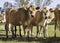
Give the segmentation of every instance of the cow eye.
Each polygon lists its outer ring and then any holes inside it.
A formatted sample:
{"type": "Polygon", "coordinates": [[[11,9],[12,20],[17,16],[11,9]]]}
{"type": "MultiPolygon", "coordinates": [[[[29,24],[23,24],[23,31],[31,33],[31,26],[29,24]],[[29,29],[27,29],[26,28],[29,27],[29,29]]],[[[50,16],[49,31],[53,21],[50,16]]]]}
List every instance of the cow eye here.
{"type": "Polygon", "coordinates": [[[47,9],[46,14],[48,11],[47,9]]]}

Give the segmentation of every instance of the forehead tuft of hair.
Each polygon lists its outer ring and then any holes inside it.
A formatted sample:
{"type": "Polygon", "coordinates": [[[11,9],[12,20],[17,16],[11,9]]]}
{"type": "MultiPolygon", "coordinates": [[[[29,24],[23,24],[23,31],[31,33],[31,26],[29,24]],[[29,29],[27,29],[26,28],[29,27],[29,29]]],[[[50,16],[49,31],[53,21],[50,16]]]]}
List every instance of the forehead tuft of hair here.
{"type": "Polygon", "coordinates": [[[52,8],[48,9],[51,10],[52,10],[52,8]]]}
{"type": "Polygon", "coordinates": [[[44,9],[47,9],[45,6],[44,9]]]}
{"type": "Polygon", "coordinates": [[[32,5],[30,5],[30,7],[35,7],[32,5]]]}

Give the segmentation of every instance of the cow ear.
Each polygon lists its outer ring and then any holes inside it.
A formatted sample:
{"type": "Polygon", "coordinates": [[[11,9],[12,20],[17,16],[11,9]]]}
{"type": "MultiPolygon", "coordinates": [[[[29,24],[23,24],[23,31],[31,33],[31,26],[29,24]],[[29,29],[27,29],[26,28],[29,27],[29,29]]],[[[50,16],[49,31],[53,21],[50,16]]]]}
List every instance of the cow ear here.
{"type": "Polygon", "coordinates": [[[27,6],[25,5],[22,7],[26,10],[27,10],[27,6]]]}
{"type": "Polygon", "coordinates": [[[39,10],[40,8],[41,7],[36,7],[36,10],[39,10]]]}
{"type": "Polygon", "coordinates": [[[27,10],[27,7],[24,7],[25,10],[27,10]]]}
{"type": "Polygon", "coordinates": [[[29,10],[32,11],[32,8],[30,6],[29,10]]]}

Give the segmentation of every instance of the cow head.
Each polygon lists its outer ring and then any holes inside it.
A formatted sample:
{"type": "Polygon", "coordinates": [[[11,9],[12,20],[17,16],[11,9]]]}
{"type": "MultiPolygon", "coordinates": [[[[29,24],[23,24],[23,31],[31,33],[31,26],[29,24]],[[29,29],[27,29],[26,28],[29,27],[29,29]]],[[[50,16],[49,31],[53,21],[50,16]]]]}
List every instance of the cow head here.
{"type": "Polygon", "coordinates": [[[45,7],[40,11],[42,12],[45,19],[47,19],[48,8],[46,7],[45,7]]]}
{"type": "Polygon", "coordinates": [[[31,5],[29,8],[29,11],[32,16],[35,16],[35,13],[34,15],[36,8],[35,10],[35,6],[31,5]]]}
{"type": "Polygon", "coordinates": [[[40,7],[36,7],[32,5],[29,7],[29,10],[32,17],[35,17],[35,13],[40,9],[40,7]]]}
{"type": "Polygon", "coordinates": [[[28,7],[25,5],[23,5],[23,7],[26,11],[28,7]]]}
{"type": "Polygon", "coordinates": [[[49,23],[55,18],[54,11],[51,7],[49,10],[48,8],[48,12],[46,14],[47,19],[47,23],[49,23]]]}
{"type": "Polygon", "coordinates": [[[29,10],[33,12],[35,10],[35,6],[31,5],[29,8],[29,10]]]}
{"type": "Polygon", "coordinates": [[[46,7],[44,7],[42,11],[45,13],[49,12],[48,11],[48,8],[46,7]]]}

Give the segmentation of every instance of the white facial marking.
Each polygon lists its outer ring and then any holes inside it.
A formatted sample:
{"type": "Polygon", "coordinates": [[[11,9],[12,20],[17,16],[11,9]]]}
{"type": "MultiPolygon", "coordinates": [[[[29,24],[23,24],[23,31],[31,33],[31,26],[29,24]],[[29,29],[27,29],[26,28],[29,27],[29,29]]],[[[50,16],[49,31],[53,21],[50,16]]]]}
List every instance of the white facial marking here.
{"type": "Polygon", "coordinates": [[[35,16],[35,13],[39,10],[34,10],[36,11],[33,11],[32,15],[35,16]]]}
{"type": "Polygon", "coordinates": [[[46,17],[47,15],[47,23],[49,23],[55,18],[54,13],[55,12],[52,12],[48,11],[46,17]],[[50,17],[50,18],[49,19],[49,17],[50,17]]]}

